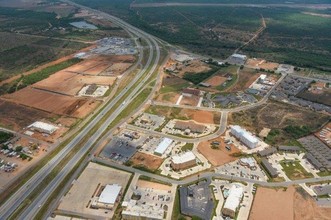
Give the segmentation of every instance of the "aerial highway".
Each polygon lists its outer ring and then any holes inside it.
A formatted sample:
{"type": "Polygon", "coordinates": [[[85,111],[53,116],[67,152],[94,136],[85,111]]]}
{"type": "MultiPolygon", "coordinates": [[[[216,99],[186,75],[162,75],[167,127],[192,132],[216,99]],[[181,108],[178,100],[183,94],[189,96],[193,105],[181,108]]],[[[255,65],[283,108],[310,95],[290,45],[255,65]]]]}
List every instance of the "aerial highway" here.
{"type": "Polygon", "coordinates": [[[106,130],[108,126],[129,104],[131,99],[139,90],[143,86],[144,86],[148,78],[155,70],[160,58],[160,50],[157,42],[149,35],[135,28],[118,19],[114,19],[114,17],[103,14],[103,17],[112,21],[138,37],[143,39],[147,42],[149,50],[148,55],[148,59],[146,64],[124,90],[110,102],[106,106],[76,137],[57,154],[42,168],[9,198],[0,208],[0,219],[8,219],[12,213],[14,213],[23,202],[38,186],[43,180],[63,159],[68,152],[81,141],[104,116],[108,112],[112,109],[115,104],[119,102],[122,98],[136,83],[143,75],[147,73],[147,76],[135,87],[133,89],[127,98],[123,102],[121,106],[117,109],[110,116],[81,148],[67,164],[64,168],[42,192],[29,206],[20,217],[22,219],[33,219],[33,216],[37,213],[37,209],[43,204],[53,191],[69,172],[73,169],[75,165],[88,151],[98,139],[102,133],[106,130]]]}

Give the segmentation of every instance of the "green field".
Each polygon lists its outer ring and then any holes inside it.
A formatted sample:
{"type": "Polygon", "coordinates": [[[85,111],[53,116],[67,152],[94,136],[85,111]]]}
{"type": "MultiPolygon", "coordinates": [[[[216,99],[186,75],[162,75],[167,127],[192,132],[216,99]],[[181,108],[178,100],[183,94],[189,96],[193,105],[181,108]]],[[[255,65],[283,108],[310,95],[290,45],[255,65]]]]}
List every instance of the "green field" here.
{"type": "Polygon", "coordinates": [[[280,161],[280,165],[282,166],[283,170],[289,179],[294,180],[308,178],[312,178],[313,176],[313,175],[305,170],[302,166],[299,161],[288,162],[284,161],[280,161]]]}

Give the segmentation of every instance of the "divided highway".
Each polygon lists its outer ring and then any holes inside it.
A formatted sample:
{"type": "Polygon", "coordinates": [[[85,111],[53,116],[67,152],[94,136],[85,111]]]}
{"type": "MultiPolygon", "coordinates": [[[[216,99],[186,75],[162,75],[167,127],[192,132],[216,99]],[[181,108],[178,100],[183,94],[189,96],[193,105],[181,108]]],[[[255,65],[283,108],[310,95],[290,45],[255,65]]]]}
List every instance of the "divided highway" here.
{"type": "MultiPolygon", "coordinates": [[[[63,159],[85,136],[89,134],[89,133],[104,116],[108,112],[113,108],[115,104],[119,102],[123,97],[143,75],[147,73],[147,75],[130,93],[123,103],[107,119],[91,137],[71,159],[66,165],[45,189],[41,189],[42,191],[38,196],[25,210],[22,214],[19,219],[33,219],[37,213],[39,208],[43,205],[51,194],[64,179],[67,174],[74,168],[76,164],[88,151],[98,139],[102,135],[109,125],[125,108],[129,106],[131,98],[144,86],[149,76],[156,70],[160,57],[160,51],[159,46],[155,39],[148,34],[126,23],[119,19],[104,13],[94,10],[93,12],[97,13],[105,18],[110,20],[130,32],[137,37],[143,39],[147,42],[149,50],[148,59],[146,64],[124,90],[108,104],[77,136],[54,157],[19,189],[0,207],[0,219],[8,219],[20,206],[24,201],[38,186],[43,180],[63,159]]],[[[85,7],[82,8],[92,11],[91,10],[85,7]]]]}

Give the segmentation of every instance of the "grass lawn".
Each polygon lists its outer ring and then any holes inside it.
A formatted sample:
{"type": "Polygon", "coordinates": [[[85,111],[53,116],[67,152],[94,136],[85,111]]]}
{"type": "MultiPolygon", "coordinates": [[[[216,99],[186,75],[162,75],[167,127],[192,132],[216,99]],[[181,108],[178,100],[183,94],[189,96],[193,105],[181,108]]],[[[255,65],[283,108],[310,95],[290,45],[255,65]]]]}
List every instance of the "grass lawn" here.
{"type": "Polygon", "coordinates": [[[161,89],[160,88],[160,93],[162,94],[166,93],[175,92],[181,91],[182,89],[187,88],[190,84],[187,82],[184,83],[172,85],[163,85],[161,89]]]}
{"type": "Polygon", "coordinates": [[[313,177],[313,175],[305,170],[302,166],[299,161],[295,161],[291,162],[281,161],[280,164],[282,166],[283,170],[289,179],[294,180],[300,179],[311,178],[313,177]]]}

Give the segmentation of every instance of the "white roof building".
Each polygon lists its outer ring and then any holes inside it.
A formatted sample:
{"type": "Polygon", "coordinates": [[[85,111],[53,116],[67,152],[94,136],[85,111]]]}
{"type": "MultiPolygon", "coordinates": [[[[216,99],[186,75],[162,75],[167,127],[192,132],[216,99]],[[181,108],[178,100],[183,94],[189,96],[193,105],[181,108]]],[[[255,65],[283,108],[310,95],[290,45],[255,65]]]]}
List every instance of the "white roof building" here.
{"type": "Polygon", "coordinates": [[[246,55],[238,54],[237,55],[236,53],[232,55],[232,57],[244,60],[248,59],[247,58],[247,56],[246,55]]]}
{"type": "Polygon", "coordinates": [[[239,205],[241,201],[241,199],[243,195],[243,188],[239,186],[235,185],[234,185],[230,188],[229,192],[229,196],[227,198],[223,208],[226,209],[230,210],[234,212],[236,212],[236,210],[239,205]]]}
{"type": "Polygon", "coordinates": [[[267,75],[265,74],[261,74],[259,78],[263,81],[266,79],[267,75]]]}
{"type": "Polygon", "coordinates": [[[113,185],[106,185],[106,186],[102,192],[98,200],[98,202],[108,204],[115,204],[117,198],[120,193],[120,192],[122,188],[120,185],[116,184],[111,184],[113,185]]]}
{"type": "Polygon", "coordinates": [[[254,136],[250,133],[244,129],[237,125],[235,125],[231,127],[231,133],[247,146],[252,149],[258,146],[259,140],[254,136]]]}
{"type": "Polygon", "coordinates": [[[37,121],[27,127],[33,130],[37,130],[37,131],[46,133],[51,134],[57,130],[59,128],[50,124],[39,121],[37,121]]]}
{"type": "Polygon", "coordinates": [[[185,153],[180,155],[176,155],[172,157],[172,162],[176,164],[180,164],[188,162],[194,160],[196,160],[196,156],[190,151],[186,152],[185,153]]]}
{"type": "Polygon", "coordinates": [[[168,138],[164,138],[159,144],[155,150],[154,153],[159,155],[163,155],[170,145],[172,144],[173,140],[168,138]]]}

